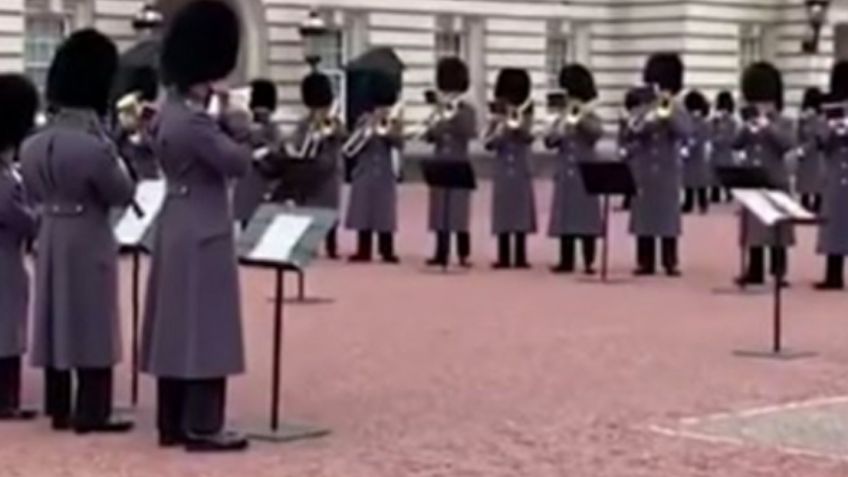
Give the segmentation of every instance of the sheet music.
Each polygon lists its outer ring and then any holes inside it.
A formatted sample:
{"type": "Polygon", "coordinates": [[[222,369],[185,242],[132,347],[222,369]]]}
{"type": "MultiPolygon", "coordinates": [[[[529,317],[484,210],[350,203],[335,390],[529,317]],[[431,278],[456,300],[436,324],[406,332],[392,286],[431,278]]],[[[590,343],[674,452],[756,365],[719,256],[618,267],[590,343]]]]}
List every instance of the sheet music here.
{"type": "Polygon", "coordinates": [[[286,263],[290,261],[294,248],[301,239],[312,223],[311,217],[281,214],[275,217],[261,238],[248,256],[249,259],[258,261],[280,263],[286,263]]]}
{"type": "Polygon", "coordinates": [[[732,190],[731,192],[734,198],[739,202],[749,211],[755,215],[759,221],[768,226],[772,226],[779,222],[788,218],[782,211],[777,208],[775,203],[770,199],[765,190],[732,190]]]}
{"type": "Polygon", "coordinates": [[[141,243],[146,233],[157,217],[164,203],[166,192],[166,185],[164,180],[148,180],[138,182],[134,199],[145,215],[140,218],[131,207],[127,208],[115,226],[114,233],[119,244],[125,246],[135,246],[141,243]]]}
{"type": "Polygon", "coordinates": [[[786,193],[781,191],[780,191],[768,191],[767,194],[770,200],[790,218],[798,220],[813,220],[816,218],[814,214],[804,208],[803,206],[793,199],[786,193]]]}

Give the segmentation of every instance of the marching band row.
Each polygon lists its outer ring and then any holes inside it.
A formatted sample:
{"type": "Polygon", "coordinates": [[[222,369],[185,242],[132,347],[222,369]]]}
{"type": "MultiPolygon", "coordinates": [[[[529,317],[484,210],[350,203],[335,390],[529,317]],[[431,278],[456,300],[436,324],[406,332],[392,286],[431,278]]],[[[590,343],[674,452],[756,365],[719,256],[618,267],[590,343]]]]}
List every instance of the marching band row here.
{"type": "MultiPolygon", "coordinates": [[[[348,132],[329,78],[315,71],[303,79],[300,92],[308,112],[287,142],[272,120],[277,103],[276,85],[263,79],[252,82],[249,113],[230,106],[218,83],[235,68],[239,42],[239,21],[232,9],[219,0],[197,0],[177,13],[163,41],[161,78],[142,68],[133,78],[133,91],[110,112],[110,94],[119,59],[113,42],[93,29],[72,34],[58,51],[48,74],[49,123],[28,138],[38,104],[36,89],[18,75],[0,75],[0,157],[0,273],[9,284],[0,289],[0,419],[32,418],[19,404],[21,357],[27,349],[28,278],[24,268],[23,246],[36,235],[35,287],[32,362],[45,372],[45,410],[56,430],[72,429],[80,433],[129,431],[133,423],[112,416],[112,370],[121,358],[117,292],[117,248],[109,220],[110,208],[132,206],[136,180],[164,176],[168,188],[156,229],[143,326],[141,369],[157,379],[157,424],[160,444],[197,451],[240,450],[248,446],[244,437],[224,430],[227,378],[245,371],[239,284],[232,223],[248,221],[261,201],[295,199],[302,205],[339,209],[345,164],[350,165],[351,192],[343,226],[358,233],[354,262],[372,261],[375,242],[383,262],[396,263],[398,157],[406,139],[397,78],[379,71],[369,72],[362,91],[367,108],[348,132]],[[295,163],[312,165],[293,180],[295,163]],[[162,82],[168,97],[155,103],[162,82]],[[115,116],[115,129],[103,118],[115,116]]],[[[715,166],[734,164],[763,168],[776,186],[789,191],[791,183],[787,157],[794,150],[801,161],[796,187],[810,208],[822,207],[819,252],[827,256],[827,273],[821,289],[842,288],[843,257],[848,251],[848,126],[844,113],[848,92],[848,62],[835,65],[829,93],[807,93],[798,125],[784,115],[782,74],[769,63],[757,63],[744,70],[740,87],[744,104],[737,118],[732,94],[720,93],[712,115],[708,100],[696,90],[683,94],[684,65],[678,54],[658,53],[647,58],[641,86],[628,91],[618,137],[620,159],[630,165],[638,188],[631,201],[630,232],[636,239],[637,276],[656,274],[658,263],[668,276],[679,276],[678,240],[683,231],[682,214],[724,195],[712,172],[715,166]]],[[[553,202],[548,233],[560,243],[556,273],[574,272],[579,244],[584,272],[595,273],[596,242],[604,231],[599,197],[588,194],[578,169],[581,163],[601,160],[597,151],[604,127],[592,106],[598,95],[592,72],[578,63],[564,66],[558,79],[562,90],[547,97],[552,116],[540,138],[556,155],[553,202]]],[[[536,139],[530,75],[524,69],[506,68],[498,74],[482,139],[493,158],[492,233],[497,239],[497,269],[529,267],[526,238],[538,230],[531,157],[536,139]]],[[[433,111],[416,137],[433,145],[433,161],[470,162],[469,145],[478,136],[477,109],[463,97],[469,86],[468,67],[458,58],[444,58],[436,67],[436,90],[426,93],[433,111]]],[[[428,224],[437,241],[430,265],[447,265],[455,237],[460,265],[471,266],[471,190],[431,188],[428,224]]],[[[740,237],[749,259],[741,283],[762,283],[765,279],[765,253],[770,252],[772,270],[783,277],[794,238],[791,226],[766,227],[746,212],[741,215],[740,237]]],[[[327,236],[326,254],[339,256],[336,231],[327,236]]]]}

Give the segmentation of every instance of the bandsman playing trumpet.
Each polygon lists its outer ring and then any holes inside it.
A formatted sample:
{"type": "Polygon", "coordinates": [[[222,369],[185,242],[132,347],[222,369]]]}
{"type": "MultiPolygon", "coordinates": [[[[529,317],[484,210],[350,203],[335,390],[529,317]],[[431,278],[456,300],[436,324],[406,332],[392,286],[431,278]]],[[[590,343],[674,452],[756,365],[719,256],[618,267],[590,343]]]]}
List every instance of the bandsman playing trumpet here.
{"type": "Polygon", "coordinates": [[[29,296],[29,278],[25,267],[24,254],[25,243],[32,238],[36,230],[36,219],[33,211],[26,202],[26,196],[21,177],[16,168],[17,151],[21,142],[33,127],[38,104],[38,92],[33,84],[23,76],[3,73],[0,77],[0,104],[4,105],[0,118],[0,275],[2,282],[0,289],[0,421],[11,420],[27,420],[36,417],[33,411],[21,409],[20,403],[22,370],[22,357],[26,349],[29,296]]]}
{"type": "Polygon", "coordinates": [[[709,188],[711,176],[707,147],[709,140],[709,124],[708,120],[710,108],[709,102],[700,91],[692,90],[685,95],[684,102],[685,106],[690,115],[692,122],[692,133],[684,147],[683,162],[683,178],[684,192],[683,213],[692,213],[696,206],[702,215],[709,211],[709,188]]]}
{"type": "MultiPolygon", "coordinates": [[[[347,135],[345,125],[339,114],[338,103],[335,99],[330,78],[323,74],[313,71],[301,81],[301,98],[308,111],[307,115],[297,124],[292,141],[298,157],[316,162],[322,171],[320,179],[306,195],[304,205],[338,210],[341,202],[342,177],[341,172],[341,148],[347,135]]],[[[325,243],[326,255],[333,260],[338,257],[337,231],[335,226],[328,235],[325,243]]]]}
{"type": "Polygon", "coordinates": [[[400,263],[394,249],[394,236],[397,226],[397,177],[393,160],[395,152],[403,147],[404,136],[401,104],[399,100],[400,86],[395,79],[381,72],[371,72],[368,83],[368,110],[358,119],[355,129],[343,146],[342,153],[345,158],[353,162],[350,196],[345,226],[349,229],[356,231],[358,236],[356,253],[349,260],[353,262],[368,262],[372,260],[373,236],[377,234],[379,252],[384,263],[393,264],[400,263]]]}
{"type": "Polygon", "coordinates": [[[711,150],[710,161],[712,168],[712,178],[711,201],[715,203],[725,202],[731,200],[730,193],[719,182],[718,177],[715,171],[717,167],[730,166],[737,162],[733,145],[739,126],[738,120],[735,116],[735,99],[730,91],[721,91],[716,97],[714,113],[710,122],[710,140],[711,150]]]}
{"type": "Polygon", "coordinates": [[[827,124],[822,140],[823,152],[826,174],[824,186],[822,214],[824,221],[819,231],[817,252],[826,257],[826,267],[824,280],[815,286],[822,291],[844,289],[844,258],[848,253],[848,187],[848,61],[843,60],[836,63],[831,71],[830,92],[827,98],[826,111],[827,124]]]}
{"type": "Polygon", "coordinates": [[[595,148],[603,133],[602,119],[591,109],[591,102],[598,96],[592,73],[581,64],[572,64],[564,67],[560,73],[559,81],[566,98],[565,108],[557,115],[544,138],[546,147],[557,150],[558,154],[554,182],[554,192],[548,234],[559,239],[559,263],[552,269],[556,273],[572,273],[575,267],[575,249],[578,239],[582,245],[584,272],[593,275],[597,238],[603,232],[599,198],[588,194],[579,171],[579,163],[597,160],[595,148]]]}
{"type": "Polygon", "coordinates": [[[529,73],[524,69],[506,68],[499,72],[495,87],[495,100],[491,106],[491,116],[484,139],[484,147],[495,154],[493,178],[492,231],[498,242],[498,259],[492,267],[496,269],[519,268],[529,268],[526,238],[537,230],[536,208],[530,159],[534,137],[532,129],[534,115],[529,73]]]}
{"type": "MultiPolygon", "coordinates": [[[[781,73],[771,63],[759,62],[748,67],[743,74],[741,88],[746,105],[742,112],[743,125],[737,134],[734,146],[741,151],[743,164],[751,167],[764,168],[773,184],[788,192],[790,184],[790,175],[785,156],[794,146],[794,135],[792,122],[782,114],[784,93],[781,73]]],[[[765,249],[769,248],[771,252],[771,272],[778,277],[784,277],[787,270],[787,248],[794,243],[793,227],[787,223],[771,227],[764,225],[751,213],[743,210],[741,214],[741,242],[748,252],[747,269],[736,281],[740,284],[762,284],[765,280],[765,249]]]]}
{"type": "Polygon", "coordinates": [[[632,161],[638,191],[633,203],[630,226],[630,232],[637,237],[637,268],[634,275],[654,275],[656,268],[656,247],[659,240],[661,247],[661,261],[667,276],[679,276],[678,261],[678,238],[682,232],[680,200],[681,178],[681,147],[690,136],[692,130],[690,116],[676,98],[683,86],[684,65],[676,53],[656,53],[649,58],[643,71],[643,80],[647,87],[645,97],[639,100],[641,105],[628,126],[628,133],[633,149],[632,161]]]}
{"type": "Polygon", "coordinates": [[[826,121],[822,114],[822,91],[816,87],[810,87],[805,90],[803,95],[800,115],[797,126],[798,141],[797,156],[797,169],[795,179],[795,190],[800,196],[801,202],[804,207],[812,211],[820,212],[824,177],[824,167],[821,149],[821,139],[826,127],[826,121]]]}
{"type": "MultiPolygon", "coordinates": [[[[424,139],[435,146],[434,160],[469,161],[469,144],[477,134],[477,126],[476,113],[473,106],[461,98],[469,86],[469,77],[467,67],[460,58],[451,57],[441,59],[437,66],[437,81],[438,93],[434,92],[434,109],[424,132],[424,139]]],[[[445,265],[449,262],[451,234],[456,233],[459,261],[462,266],[469,266],[469,258],[471,251],[470,223],[471,209],[471,191],[459,190],[430,189],[428,226],[430,231],[436,234],[436,249],[433,258],[428,261],[428,266],[445,265]]]]}
{"type": "Polygon", "coordinates": [[[157,179],[160,175],[160,168],[152,147],[151,134],[151,129],[156,113],[156,103],[159,91],[158,76],[155,70],[151,67],[140,67],[132,70],[129,77],[131,92],[120,98],[116,106],[117,114],[117,127],[116,142],[121,155],[126,161],[135,179],[157,179]]]}

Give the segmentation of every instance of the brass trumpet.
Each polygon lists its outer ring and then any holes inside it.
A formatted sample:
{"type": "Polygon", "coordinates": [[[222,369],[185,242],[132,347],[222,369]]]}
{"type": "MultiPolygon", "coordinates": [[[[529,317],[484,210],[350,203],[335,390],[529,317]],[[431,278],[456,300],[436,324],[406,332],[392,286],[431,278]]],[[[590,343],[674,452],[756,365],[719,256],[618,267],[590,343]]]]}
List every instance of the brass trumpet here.
{"type": "Polygon", "coordinates": [[[660,119],[667,119],[671,117],[673,112],[674,105],[673,98],[669,93],[665,93],[660,96],[656,109],[656,117],[660,119]]]}
{"type": "Polygon", "coordinates": [[[564,120],[565,124],[572,127],[578,125],[583,118],[585,113],[585,109],[582,103],[578,102],[573,102],[568,108],[564,120]]]}
{"type": "Polygon", "coordinates": [[[513,130],[521,129],[525,124],[525,118],[527,115],[532,113],[534,105],[532,99],[528,98],[524,103],[517,107],[508,107],[508,113],[505,124],[508,129],[513,130]]]}

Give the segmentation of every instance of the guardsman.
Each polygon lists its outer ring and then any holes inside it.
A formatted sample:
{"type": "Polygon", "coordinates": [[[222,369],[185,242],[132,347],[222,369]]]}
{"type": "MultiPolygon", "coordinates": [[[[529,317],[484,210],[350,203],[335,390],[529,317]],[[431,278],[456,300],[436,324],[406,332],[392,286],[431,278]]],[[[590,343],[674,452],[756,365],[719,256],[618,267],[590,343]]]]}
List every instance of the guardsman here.
{"type": "MultiPolygon", "coordinates": [[[[744,123],[737,134],[735,145],[742,153],[744,165],[764,169],[775,186],[788,192],[790,188],[790,175],[785,157],[794,145],[794,134],[792,122],[782,114],[784,93],[781,73],[771,63],[759,62],[748,67],[743,74],[741,87],[746,109],[743,113],[744,123]]],[[[787,248],[794,243],[793,226],[784,224],[769,228],[763,224],[752,214],[747,211],[741,211],[741,242],[748,252],[747,269],[736,281],[743,285],[765,283],[765,249],[769,247],[771,254],[771,273],[782,279],[787,272],[787,248]]]]}
{"type": "MultiPolygon", "coordinates": [[[[437,68],[436,80],[438,91],[433,115],[424,134],[424,139],[435,146],[434,160],[469,161],[469,144],[477,135],[476,111],[473,106],[462,98],[469,86],[469,73],[466,65],[461,59],[454,57],[440,59],[437,68]]],[[[427,263],[431,266],[445,265],[449,262],[451,234],[456,234],[458,254],[460,265],[465,267],[470,266],[469,258],[471,251],[470,218],[472,192],[467,190],[443,189],[430,189],[428,223],[428,229],[436,235],[436,249],[434,255],[427,263]]]]}
{"type": "Polygon", "coordinates": [[[26,202],[23,184],[15,162],[20,143],[33,128],[39,100],[38,92],[29,80],[22,76],[13,74],[0,74],[0,171],[0,274],[2,281],[0,288],[0,368],[0,420],[29,420],[36,416],[35,412],[20,407],[22,357],[26,350],[29,295],[29,279],[24,263],[24,245],[34,236],[36,229],[36,219],[33,211],[26,202]]]}
{"type": "Polygon", "coordinates": [[[821,211],[821,204],[824,179],[824,167],[820,141],[826,127],[826,121],[823,117],[821,107],[823,94],[819,88],[813,87],[806,89],[803,94],[801,111],[797,127],[798,140],[797,156],[798,162],[795,181],[795,190],[800,196],[802,205],[809,210],[817,212],[821,211]]]}
{"type": "MultiPolygon", "coordinates": [[[[301,99],[309,111],[297,124],[293,139],[295,149],[303,155],[303,159],[315,161],[320,170],[319,178],[306,195],[304,205],[325,208],[339,211],[341,206],[341,192],[343,183],[341,149],[347,134],[344,122],[341,118],[338,106],[329,77],[318,72],[312,72],[301,81],[301,99]]],[[[337,226],[333,228],[327,236],[325,243],[325,252],[330,259],[338,258],[337,226]]]]}
{"type": "Polygon", "coordinates": [[[691,120],[684,106],[676,99],[683,86],[684,65],[676,53],[656,53],[648,59],[643,72],[643,80],[646,89],[635,119],[629,123],[628,134],[633,146],[633,157],[632,162],[637,182],[638,191],[633,203],[630,224],[630,232],[637,237],[637,267],[634,274],[638,276],[656,274],[656,246],[660,242],[662,266],[668,276],[679,276],[678,239],[682,232],[680,199],[681,181],[681,149],[684,143],[692,134],[691,120]]]}
{"type": "Polygon", "coordinates": [[[154,131],[154,143],[167,183],[166,197],[155,234],[142,335],[142,371],[157,377],[157,422],[160,446],[184,446],[187,451],[232,451],[245,449],[248,443],[242,435],[224,431],[228,377],[245,371],[239,279],[228,187],[231,181],[245,174],[251,163],[252,151],[242,138],[233,140],[207,111],[209,101],[221,87],[218,82],[229,75],[236,66],[239,48],[240,26],[238,15],[222,0],[196,0],[176,13],[165,35],[161,56],[163,70],[170,92],[158,115],[154,131]]]}
{"type": "Polygon", "coordinates": [[[714,114],[710,122],[710,137],[711,149],[710,162],[713,174],[710,200],[715,203],[731,201],[730,193],[719,184],[718,177],[714,170],[718,167],[731,166],[736,163],[736,153],[734,149],[734,143],[739,126],[735,113],[735,101],[733,95],[728,91],[720,91],[716,98],[714,114]]]}
{"type": "Polygon", "coordinates": [[[112,418],[113,367],[121,360],[121,332],[118,296],[118,250],[110,220],[111,209],[131,205],[134,194],[134,182],[110,138],[104,120],[110,109],[109,96],[118,61],[117,48],[111,40],[95,30],[82,30],[71,35],[59,48],[48,71],[46,97],[56,110],[48,126],[25,142],[20,155],[25,188],[42,215],[37,241],[37,252],[32,361],[35,366],[45,370],[46,413],[52,418],[52,427],[57,430],[73,429],[79,433],[98,432],[126,432],[132,428],[132,422],[112,418]]]}
{"type": "Polygon", "coordinates": [[[709,102],[700,91],[692,90],[685,95],[684,102],[685,106],[690,115],[692,122],[692,134],[684,146],[683,165],[684,201],[682,211],[689,214],[694,210],[696,205],[702,214],[706,214],[709,209],[709,187],[712,177],[707,150],[710,135],[708,118],[710,109],[709,102]]]}
{"type": "MultiPolygon", "coordinates": [[[[249,134],[240,135],[239,139],[250,146],[254,150],[268,149],[268,154],[258,158],[252,162],[247,174],[238,181],[233,198],[235,219],[244,227],[249,222],[256,210],[266,198],[271,189],[271,177],[276,166],[273,162],[282,148],[283,142],[279,127],[272,119],[277,107],[277,87],[272,81],[265,79],[255,79],[250,83],[249,116],[249,124],[242,127],[232,123],[233,128],[248,130],[249,134]]],[[[236,124],[238,122],[233,117],[237,112],[233,112],[230,116],[236,124]]]]}
{"type": "Polygon", "coordinates": [[[579,170],[579,163],[597,161],[596,146],[603,134],[602,120],[592,109],[592,103],[597,97],[595,82],[591,72],[581,64],[569,64],[560,71],[559,82],[566,95],[566,107],[553,123],[544,139],[546,147],[558,150],[549,231],[549,236],[559,239],[559,263],[552,268],[555,273],[572,273],[575,267],[575,248],[579,240],[582,249],[584,270],[588,274],[595,274],[594,264],[597,238],[602,234],[602,223],[599,197],[588,195],[579,170]]]}
{"type": "Polygon", "coordinates": [[[824,221],[819,231],[818,244],[818,253],[826,256],[825,280],[815,285],[818,290],[844,290],[844,258],[848,253],[848,187],[848,61],[843,60],[836,63],[831,71],[830,93],[826,100],[828,109],[835,113],[829,115],[822,140],[824,162],[826,169],[823,198],[822,214],[824,221]]]}
{"type": "Polygon", "coordinates": [[[497,260],[492,267],[496,269],[521,268],[530,268],[527,256],[527,235],[537,232],[536,204],[531,163],[532,145],[535,139],[532,130],[534,116],[530,77],[525,69],[505,68],[499,72],[495,87],[495,100],[491,106],[491,117],[485,134],[484,147],[494,153],[493,176],[492,233],[497,237],[498,247],[497,260]]]}
{"type": "Polygon", "coordinates": [[[346,227],[357,232],[357,251],[349,260],[353,262],[368,262],[372,260],[373,236],[377,235],[379,252],[384,263],[393,264],[400,263],[395,251],[394,237],[397,227],[397,179],[394,160],[395,152],[403,147],[404,140],[401,104],[399,100],[400,85],[391,77],[381,72],[370,72],[368,91],[369,110],[360,117],[354,131],[343,146],[342,155],[353,163],[350,195],[346,219],[346,227]]]}

